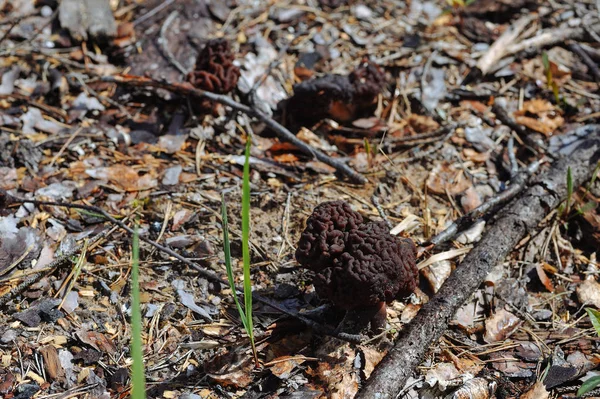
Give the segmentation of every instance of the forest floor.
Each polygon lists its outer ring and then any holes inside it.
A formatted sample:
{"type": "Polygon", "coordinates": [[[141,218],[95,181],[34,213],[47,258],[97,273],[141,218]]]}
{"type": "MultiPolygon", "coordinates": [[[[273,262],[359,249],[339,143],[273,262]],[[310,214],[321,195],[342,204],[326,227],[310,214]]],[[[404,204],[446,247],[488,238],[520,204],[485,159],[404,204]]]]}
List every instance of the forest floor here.
{"type": "MultiPolygon", "coordinates": [[[[352,0],[258,1],[245,0],[57,1],[3,0],[0,11],[0,398],[126,397],[130,392],[131,235],[122,225],[141,229],[140,280],[147,395],[153,398],[353,398],[405,328],[431,299],[508,205],[534,179],[600,129],[600,5],[597,1],[475,0],[356,1],[352,0]],[[358,343],[334,337],[337,320],[315,316],[312,329],[298,315],[322,308],[309,270],[299,267],[294,254],[308,217],[319,203],[342,199],[368,220],[386,220],[395,235],[412,238],[418,247],[419,286],[409,298],[388,304],[386,332],[358,343]],[[255,361],[226,280],[221,210],[222,194],[227,202],[236,283],[242,284],[241,202],[245,143],[251,138],[251,284],[255,293],[276,303],[279,310],[254,300],[254,326],[259,364],[255,361]],[[444,229],[481,205],[486,210],[460,224],[457,233],[439,238],[444,229]],[[516,187],[511,198],[496,197],[516,187]],[[219,94],[207,100],[201,89],[219,94]],[[175,259],[164,247],[189,260],[175,259]]],[[[599,375],[600,323],[594,330],[592,310],[600,310],[600,277],[595,253],[600,243],[600,186],[593,156],[587,181],[579,188],[565,172],[566,198],[523,236],[501,263],[495,266],[431,344],[410,377],[393,389],[403,398],[529,398],[574,397],[584,381],[599,375]]]]}

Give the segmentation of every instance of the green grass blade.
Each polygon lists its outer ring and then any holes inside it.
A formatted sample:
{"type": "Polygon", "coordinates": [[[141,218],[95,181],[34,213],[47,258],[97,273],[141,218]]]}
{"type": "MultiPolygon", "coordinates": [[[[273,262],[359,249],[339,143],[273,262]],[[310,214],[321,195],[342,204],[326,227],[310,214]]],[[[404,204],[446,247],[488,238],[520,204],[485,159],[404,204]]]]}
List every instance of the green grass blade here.
{"type": "Polygon", "coordinates": [[[600,335],[600,311],[590,308],[586,308],[586,310],[588,314],[592,324],[598,335],[599,337],[600,335]]]}
{"type": "Polygon", "coordinates": [[[245,159],[243,171],[242,198],[242,245],[244,285],[244,294],[245,312],[249,336],[254,353],[256,353],[254,347],[252,308],[252,287],[250,273],[250,257],[249,246],[250,224],[250,156],[251,140],[248,136],[245,149],[245,159]]]}
{"type": "Polygon", "coordinates": [[[145,376],[142,346],[142,323],[140,305],[139,270],[139,235],[137,225],[133,234],[132,252],[132,285],[131,289],[132,293],[131,310],[131,329],[132,333],[131,352],[133,362],[132,367],[132,392],[131,397],[134,399],[143,399],[146,397],[145,388],[145,376]]]}
{"type": "Polygon", "coordinates": [[[597,387],[600,386],[600,376],[595,376],[585,381],[582,385],[577,392],[577,397],[580,397],[589,392],[593,390],[597,387]]]}
{"type": "Polygon", "coordinates": [[[223,242],[225,262],[228,280],[236,306],[246,332],[248,333],[248,328],[245,313],[238,299],[235,284],[232,266],[231,258],[227,211],[227,207],[224,194],[222,194],[222,210],[223,242]]]}

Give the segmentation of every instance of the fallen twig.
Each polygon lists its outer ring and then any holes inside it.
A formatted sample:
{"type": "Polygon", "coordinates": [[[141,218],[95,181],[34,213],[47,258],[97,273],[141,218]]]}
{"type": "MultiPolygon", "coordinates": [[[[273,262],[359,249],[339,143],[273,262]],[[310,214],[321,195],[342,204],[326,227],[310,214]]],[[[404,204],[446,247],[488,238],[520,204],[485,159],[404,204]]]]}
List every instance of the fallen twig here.
{"type": "Polygon", "coordinates": [[[169,48],[169,44],[166,35],[166,33],[174,19],[178,16],[178,12],[176,10],[169,14],[169,15],[162,25],[160,30],[159,37],[157,41],[162,52],[169,62],[185,76],[188,72],[175,57],[169,48]]]}
{"type": "Polygon", "coordinates": [[[412,162],[426,157],[434,153],[440,149],[444,144],[454,133],[455,129],[457,125],[453,125],[443,137],[439,139],[437,143],[430,148],[424,151],[419,152],[418,154],[410,157],[394,158],[390,159],[395,163],[403,163],[412,162]]]}
{"type": "Polygon", "coordinates": [[[590,72],[594,77],[597,83],[600,84],[600,69],[594,60],[590,56],[582,46],[578,43],[574,41],[570,41],[566,46],[579,57],[584,64],[588,67],[590,72]]]}
{"type": "Polygon", "coordinates": [[[530,24],[533,19],[533,15],[527,15],[520,18],[507,29],[504,32],[490,47],[486,53],[480,58],[476,65],[481,74],[485,76],[497,66],[499,61],[506,55],[509,54],[507,48],[514,43],[525,28],[530,24]]]}
{"type": "Polygon", "coordinates": [[[195,88],[188,83],[172,83],[162,82],[140,76],[124,75],[119,75],[115,76],[101,77],[101,81],[121,84],[131,86],[161,88],[182,95],[192,96],[198,98],[206,98],[228,106],[235,110],[245,113],[258,119],[271,129],[280,139],[291,143],[304,153],[310,155],[336,169],[337,172],[348,177],[353,181],[357,183],[363,184],[367,182],[366,178],[355,171],[346,164],[329,156],[299,139],[291,132],[286,128],[267,115],[260,111],[242,104],[225,95],[221,95],[195,88]]]}
{"type": "Polygon", "coordinates": [[[490,211],[510,201],[524,189],[528,180],[539,168],[545,161],[545,157],[530,164],[528,168],[515,175],[511,181],[510,186],[504,191],[491,198],[481,205],[456,220],[444,230],[435,236],[426,244],[437,245],[450,240],[460,232],[471,226],[479,219],[485,216],[490,217],[490,211]]]}
{"type": "Polygon", "coordinates": [[[357,394],[356,399],[376,398],[381,399],[393,399],[400,392],[415,369],[419,365],[430,345],[438,339],[447,328],[449,320],[461,306],[481,284],[490,270],[505,258],[523,236],[534,230],[551,209],[555,209],[567,195],[567,171],[570,167],[574,187],[580,185],[590,178],[600,156],[600,125],[596,125],[594,137],[584,141],[569,156],[557,161],[531,185],[525,193],[506,207],[480,241],[446,281],[437,293],[419,312],[401,332],[394,346],[375,370],[361,391],[357,394]]]}
{"type": "MultiPolygon", "coordinates": [[[[514,118],[510,115],[503,105],[504,101],[502,99],[498,99],[493,103],[492,109],[497,119],[505,125],[509,127],[518,134],[525,143],[529,146],[532,151],[536,152],[539,150],[547,151],[547,147],[540,133],[534,132],[529,130],[523,125],[518,124],[514,118]]],[[[551,153],[546,155],[552,157],[551,153]]]]}

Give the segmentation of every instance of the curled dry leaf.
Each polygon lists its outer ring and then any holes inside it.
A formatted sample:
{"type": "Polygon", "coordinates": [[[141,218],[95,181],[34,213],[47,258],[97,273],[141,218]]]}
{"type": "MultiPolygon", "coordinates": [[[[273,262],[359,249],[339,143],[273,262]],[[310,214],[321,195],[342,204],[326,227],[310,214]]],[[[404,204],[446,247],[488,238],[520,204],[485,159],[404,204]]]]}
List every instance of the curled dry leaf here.
{"type": "Polygon", "coordinates": [[[538,277],[546,289],[550,292],[554,292],[554,287],[551,280],[546,273],[540,263],[536,263],[536,269],[538,277]]]}
{"type": "Polygon", "coordinates": [[[447,162],[441,163],[432,170],[430,175],[426,182],[428,190],[439,195],[456,195],[464,192],[473,185],[470,180],[464,175],[463,171],[458,169],[453,165],[447,162]]]}
{"type": "Polygon", "coordinates": [[[492,398],[496,390],[497,386],[495,382],[489,382],[483,378],[474,378],[464,382],[466,383],[457,390],[451,394],[447,395],[445,399],[487,399],[492,398]]]}
{"type": "Polygon", "coordinates": [[[128,166],[118,164],[108,167],[102,167],[94,169],[88,169],[84,172],[91,177],[103,180],[107,180],[125,191],[138,191],[147,190],[156,187],[158,183],[156,179],[150,173],[140,176],[136,170],[128,166]]]}
{"type": "Polygon", "coordinates": [[[578,299],[581,304],[590,304],[600,309],[600,285],[591,275],[579,285],[576,290],[578,299]]]}
{"type": "Polygon", "coordinates": [[[546,389],[543,383],[544,382],[538,381],[531,389],[524,394],[522,395],[520,399],[548,399],[549,397],[549,393],[546,389]]]}
{"type": "Polygon", "coordinates": [[[209,377],[219,384],[226,386],[234,386],[240,388],[248,386],[252,381],[252,376],[253,362],[251,356],[244,355],[240,355],[230,352],[221,355],[217,355],[205,364],[205,371],[209,377]]]}
{"type": "Polygon", "coordinates": [[[484,336],[484,341],[488,343],[503,341],[515,332],[522,322],[517,316],[503,309],[501,309],[494,313],[490,318],[485,321],[486,332],[484,336]]]}
{"type": "Polygon", "coordinates": [[[521,110],[514,112],[515,120],[519,123],[533,130],[549,136],[556,130],[564,124],[564,119],[558,109],[547,100],[539,99],[535,99],[530,101],[525,102],[521,110]]]}
{"type": "Polygon", "coordinates": [[[387,349],[383,350],[371,347],[365,346],[360,346],[360,349],[363,355],[364,359],[363,372],[366,378],[370,378],[369,377],[375,368],[381,361],[387,353],[387,349]]]}
{"type": "Polygon", "coordinates": [[[97,332],[93,331],[79,330],[76,334],[79,339],[84,343],[88,345],[101,352],[114,354],[117,350],[115,344],[108,338],[104,334],[97,332]]]}
{"type": "Polygon", "coordinates": [[[475,188],[471,186],[466,190],[464,194],[461,198],[461,204],[465,213],[468,213],[482,204],[482,200],[481,197],[475,188]]]}
{"type": "Polygon", "coordinates": [[[344,344],[332,350],[326,349],[330,346],[326,343],[322,349],[324,353],[321,357],[326,361],[319,362],[316,368],[312,373],[323,381],[328,393],[328,398],[343,399],[350,399],[354,397],[358,391],[358,371],[354,368],[355,354],[348,344],[344,344]]]}
{"type": "Polygon", "coordinates": [[[279,378],[284,380],[289,378],[293,370],[299,365],[305,362],[305,358],[301,356],[281,356],[268,363],[272,365],[269,368],[272,373],[279,378]]]}
{"type": "Polygon", "coordinates": [[[442,260],[431,265],[421,270],[421,272],[425,278],[428,282],[433,292],[437,292],[446,279],[449,277],[452,271],[452,265],[450,261],[446,260],[442,260]]]}

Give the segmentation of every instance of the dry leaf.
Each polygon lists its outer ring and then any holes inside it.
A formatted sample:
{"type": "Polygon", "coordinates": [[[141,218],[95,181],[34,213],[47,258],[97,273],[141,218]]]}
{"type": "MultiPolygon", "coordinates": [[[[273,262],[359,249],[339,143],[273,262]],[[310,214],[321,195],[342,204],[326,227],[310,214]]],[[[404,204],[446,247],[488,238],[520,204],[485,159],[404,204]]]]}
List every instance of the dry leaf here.
{"type": "Polygon", "coordinates": [[[112,354],[116,353],[117,349],[113,342],[107,338],[104,334],[98,332],[92,331],[79,330],[76,333],[77,336],[82,342],[91,346],[95,349],[102,352],[112,354]]]}
{"type": "Polygon", "coordinates": [[[490,383],[483,378],[473,378],[473,379],[466,381],[465,384],[452,394],[447,396],[448,399],[490,399],[495,391],[495,383],[490,383]]]}
{"type": "Polygon", "coordinates": [[[415,114],[411,114],[406,120],[414,132],[418,134],[428,133],[437,130],[439,127],[439,123],[429,116],[415,114]]]}
{"type": "Polygon", "coordinates": [[[590,304],[600,309],[600,285],[594,278],[590,276],[579,285],[576,290],[578,299],[581,304],[590,304]]]}
{"type": "Polygon", "coordinates": [[[550,135],[564,124],[564,119],[559,111],[556,107],[546,100],[540,99],[535,99],[530,101],[525,102],[522,109],[514,113],[515,119],[518,123],[523,125],[535,131],[542,133],[546,135],[550,135]]]}
{"type": "Polygon", "coordinates": [[[484,341],[488,343],[503,341],[516,331],[522,322],[517,316],[503,309],[496,312],[489,318],[485,321],[486,331],[484,337],[484,341]]]}
{"type": "Polygon", "coordinates": [[[455,195],[460,194],[472,186],[471,181],[464,175],[463,171],[446,162],[444,162],[435,167],[431,172],[431,173],[427,180],[427,186],[428,190],[435,194],[442,195],[455,195]]]}
{"type": "Polygon", "coordinates": [[[270,366],[269,368],[274,375],[283,380],[287,379],[291,376],[291,372],[299,365],[305,362],[305,358],[297,356],[281,356],[269,362],[270,366]]]}
{"type": "Polygon", "coordinates": [[[537,275],[544,286],[549,292],[554,292],[554,287],[550,278],[548,277],[540,263],[537,263],[536,266],[537,275]]]}
{"type": "Polygon", "coordinates": [[[39,351],[41,353],[44,360],[44,366],[47,373],[50,378],[54,380],[60,379],[61,380],[64,378],[65,374],[64,370],[60,363],[57,349],[52,345],[47,345],[40,348],[39,351]]]}
{"type": "Polygon", "coordinates": [[[381,361],[387,353],[387,350],[376,349],[372,347],[364,346],[360,346],[360,350],[361,350],[364,356],[365,363],[363,366],[363,371],[366,378],[370,378],[369,377],[375,368],[381,361]]]}
{"type": "Polygon", "coordinates": [[[544,382],[538,381],[532,388],[520,397],[520,399],[545,399],[549,398],[549,393],[546,389],[543,383],[544,382]]]}
{"type": "Polygon", "coordinates": [[[252,372],[253,366],[253,361],[251,356],[243,354],[237,354],[228,352],[221,355],[217,355],[205,364],[205,370],[208,376],[218,383],[227,386],[234,386],[240,388],[248,386],[253,380],[252,372]]]}
{"type": "Polygon", "coordinates": [[[273,160],[280,163],[294,163],[296,162],[300,159],[293,154],[287,153],[286,154],[278,155],[273,156],[273,160]]]}

